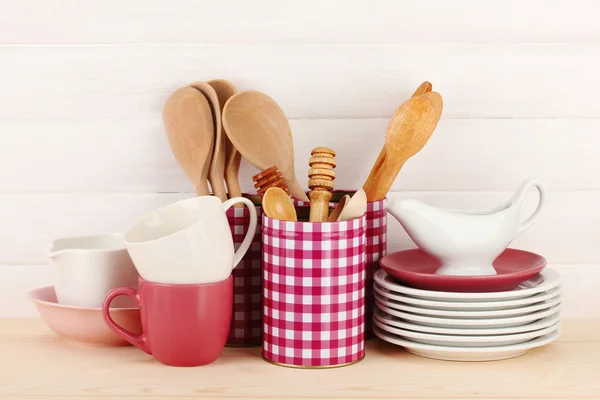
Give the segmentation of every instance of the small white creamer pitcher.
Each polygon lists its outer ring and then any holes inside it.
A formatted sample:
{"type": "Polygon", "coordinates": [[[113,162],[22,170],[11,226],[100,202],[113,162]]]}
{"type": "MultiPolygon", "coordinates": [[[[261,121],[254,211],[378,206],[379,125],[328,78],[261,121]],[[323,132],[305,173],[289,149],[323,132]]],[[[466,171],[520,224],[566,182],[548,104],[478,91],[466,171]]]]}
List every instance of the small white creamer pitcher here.
{"type": "MultiPolygon", "coordinates": [[[[54,287],[58,303],[66,305],[93,308],[101,308],[104,298],[109,291],[116,287],[123,286],[137,287],[138,274],[127,251],[121,233],[70,237],[55,239],[51,246],[49,257],[51,266],[55,275],[55,283],[54,287]]],[[[130,307],[135,305],[129,298],[120,298],[114,303],[114,307],[130,307]]]]}
{"type": "Polygon", "coordinates": [[[142,217],[126,230],[124,238],[128,251],[141,277],[145,280],[157,283],[180,284],[201,284],[221,281],[227,279],[246,253],[255,234],[257,223],[256,209],[250,200],[240,197],[230,199],[224,202],[214,196],[198,196],[168,205],[142,217]],[[244,203],[250,209],[250,224],[244,240],[235,254],[233,240],[225,211],[237,203],[244,203]]]}

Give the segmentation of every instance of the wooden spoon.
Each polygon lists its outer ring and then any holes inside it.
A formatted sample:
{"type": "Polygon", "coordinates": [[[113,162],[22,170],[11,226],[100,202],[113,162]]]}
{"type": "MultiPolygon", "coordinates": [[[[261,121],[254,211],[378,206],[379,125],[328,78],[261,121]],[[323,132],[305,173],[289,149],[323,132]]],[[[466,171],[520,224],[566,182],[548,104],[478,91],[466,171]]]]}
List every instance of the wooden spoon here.
{"type": "Polygon", "coordinates": [[[167,101],[163,110],[163,120],[170,147],[178,162],[194,185],[197,195],[210,195],[207,181],[208,169],[212,155],[214,142],[214,128],[212,114],[209,103],[202,93],[192,87],[183,87],[174,92],[167,101]]]}
{"type": "Polygon", "coordinates": [[[361,188],[352,196],[346,204],[341,213],[338,221],[342,221],[349,220],[361,217],[365,213],[367,209],[367,199],[365,191],[361,188]]]}
{"type": "Polygon", "coordinates": [[[210,182],[213,194],[223,201],[227,200],[225,184],[224,183],[225,157],[225,148],[224,135],[221,134],[221,110],[217,93],[212,86],[205,82],[193,82],[190,86],[200,91],[205,96],[209,103],[211,108],[213,120],[215,136],[213,152],[209,167],[208,178],[210,182]]]}
{"type": "Polygon", "coordinates": [[[432,91],[432,85],[429,81],[425,81],[417,88],[411,97],[417,97],[425,94],[432,91]]]}
{"type": "Polygon", "coordinates": [[[263,170],[275,165],[283,174],[292,196],[299,200],[310,201],[296,178],[294,168],[294,157],[293,142],[289,123],[284,113],[275,101],[265,94],[257,91],[243,91],[237,93],[230,98],[225,105],[223,115],[223,124],[227,135],[238,151],[258,169],[263,170]]]}
{"type": "MultiPolygon", "coordinates": [[[[242,194],[239,182],[239,172],[241,159],[241,155],[235,148],[226,134],[222,135],[225,141],[225,181],[227,186],[227,190],[230,198],[243,196],[242,194]]],[[[223,111],[225,104],[230,97],[234,95],[237,91],[236,87],[229,81],[221,79],[217,79],[206,82],[211,85],[217,94],[221,111],[223,111]]],[[[238,203],[232,207],[243,207],[243,204],[238,203]]]]}
{"type": "Polygon", "coordinates": [[[349,195],[345,195],[339,200],[338,204],[334,210],[332,211],[327,220],[329,222],[335,222],[339,221],[340,216],[347,203],[351,200],[349,195]]]}
{"type": "Polygon", "coordinates": [[[287,221],[297,221],[297,214],[291,199],[285,191],[277,187],[270,187],[265,193],[262,199],[262,207],[265,214],[270,218],[287,221]]]}
{"type": "Polygon", "coordinates": [[[396,110],[387,128],[385,143],[363,187],[366,193],[368,201],[378,201],[384,199],[405,161],[420,151],[427,142],[437,125],[441,114],[432,100],[426,96],[417,96],[409,99],[396,110]]]}
{"type": "Polygon", "coordinates": [[[367,201],[366,194],[361,187],[352,197],[348,195],[343,196],[337,206],[329,217],[328,222],[343,221],[349,220],[361,217],[366,212],[367,206],[367,201]]]}

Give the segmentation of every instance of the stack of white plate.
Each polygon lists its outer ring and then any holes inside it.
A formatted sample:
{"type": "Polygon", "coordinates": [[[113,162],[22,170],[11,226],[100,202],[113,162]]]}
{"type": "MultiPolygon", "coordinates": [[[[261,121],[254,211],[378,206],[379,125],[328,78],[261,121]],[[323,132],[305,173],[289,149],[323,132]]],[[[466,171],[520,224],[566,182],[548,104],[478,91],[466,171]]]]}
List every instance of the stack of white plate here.
{"type": "Polygon", "coordinates": [[[524,282],[513,290],[502,292],[472,293],[446,292],[417,289],[402,285],[383,270],[376,272],[374,285],[377,310],[374,314],[374,333],[383,340],[404,347],[411,353],[430,358],[460,361],[481,361],[505,359],[522,355],[531,349],[553,342],[560,333],[560,311],[561,299],[559,274],[547,267],[536,277],[524,282]]]}

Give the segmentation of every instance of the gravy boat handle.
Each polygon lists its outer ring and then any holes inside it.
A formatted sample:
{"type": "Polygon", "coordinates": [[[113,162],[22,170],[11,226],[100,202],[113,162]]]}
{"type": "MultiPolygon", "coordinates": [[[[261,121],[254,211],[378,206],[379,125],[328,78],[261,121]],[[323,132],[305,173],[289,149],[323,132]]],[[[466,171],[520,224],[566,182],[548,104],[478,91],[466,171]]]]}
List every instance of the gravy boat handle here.
{"type": "Polygon", "coordinates": [[[524,222],[519,223],[517,235],[531,227],[543,213],[547,205],[548,192],[545,186],[539,181],[531,179],[523,182],[516,191],[513,197],[512,206],[516,206],[519,211],[522,207],[525,197],[530,189],[534,187],[538,190],[539,196],[539,201],[536,210],[524,222]]]}

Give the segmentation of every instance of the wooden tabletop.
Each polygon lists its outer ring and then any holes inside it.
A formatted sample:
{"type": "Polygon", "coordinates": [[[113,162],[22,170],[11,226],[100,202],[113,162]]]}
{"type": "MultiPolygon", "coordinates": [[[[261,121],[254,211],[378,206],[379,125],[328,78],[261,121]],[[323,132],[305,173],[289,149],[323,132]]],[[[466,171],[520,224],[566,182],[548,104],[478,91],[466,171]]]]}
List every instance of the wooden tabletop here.
{"type": "Polygon", "coordinates": [[[260,348],[244,349],[227,348],[216,362],[204,367],[178,368],[161,365],[150,356],[132,347],[109,348],[84,346],[66,342],[48,329],[39,320],[0,320],[0,398],[29,399],[153,399],[200,398],[207,399],[246,398],[388,398],[453,399],[476,398],[480,399],[535,398],[600,399],[600,321],[565,321],[562,335],[556,342],[514,359],[481,363],[465,363],[431,360],[411,355],[402,349],[377,340],[368,341],[366,358],[354,366],[325,370],[305,370],[280,367],[269,364],[260,358],[260,348]]]}

